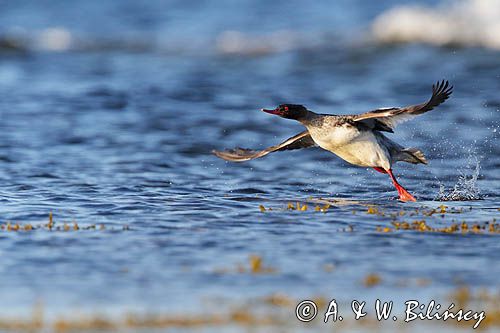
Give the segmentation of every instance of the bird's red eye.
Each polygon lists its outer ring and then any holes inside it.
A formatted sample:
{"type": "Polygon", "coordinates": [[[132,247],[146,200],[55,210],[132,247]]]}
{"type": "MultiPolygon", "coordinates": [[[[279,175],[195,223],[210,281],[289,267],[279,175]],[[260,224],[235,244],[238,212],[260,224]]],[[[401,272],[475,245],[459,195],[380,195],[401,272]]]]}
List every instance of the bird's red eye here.
{"type": "Polygon", "coordinates": [[[285,111],[288,111],[289,109],[286,105],[284,108],[285,111]]]}

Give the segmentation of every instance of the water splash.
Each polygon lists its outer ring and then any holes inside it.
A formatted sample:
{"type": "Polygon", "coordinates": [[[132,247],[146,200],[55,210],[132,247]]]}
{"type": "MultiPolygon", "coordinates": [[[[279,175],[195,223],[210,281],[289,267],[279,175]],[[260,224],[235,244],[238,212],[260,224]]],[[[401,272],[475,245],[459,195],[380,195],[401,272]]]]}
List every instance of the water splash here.
{"type": "Polygon", "coordinates": [[[470,176],[466,174],[466,171],[460,171],[460,175],[457,182],[452,189],[447,190],[443,184],[440,184],[440,190],[435,200],[438,201],[460,201],[481,200],[482,198],[477,182],[479,176],[480,170],[480,163],[477,159],[476,162],[475,168],[470,176]]]}

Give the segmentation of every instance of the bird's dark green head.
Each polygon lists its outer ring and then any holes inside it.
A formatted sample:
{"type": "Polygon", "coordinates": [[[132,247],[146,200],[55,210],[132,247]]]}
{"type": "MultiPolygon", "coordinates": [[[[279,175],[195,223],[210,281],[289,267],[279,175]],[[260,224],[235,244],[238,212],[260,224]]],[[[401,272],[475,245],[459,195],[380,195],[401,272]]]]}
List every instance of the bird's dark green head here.
{"type": "Polygon", "coordinates": [[[262,109],[262,111],[272,114],[277,115],[284,118],[298,120],[303,118],[307,116],[308,111],[307,108],[302,105],[296,104],[282,104],[277,107],[277,108],[270,110],[266,109],[262,109]]]}

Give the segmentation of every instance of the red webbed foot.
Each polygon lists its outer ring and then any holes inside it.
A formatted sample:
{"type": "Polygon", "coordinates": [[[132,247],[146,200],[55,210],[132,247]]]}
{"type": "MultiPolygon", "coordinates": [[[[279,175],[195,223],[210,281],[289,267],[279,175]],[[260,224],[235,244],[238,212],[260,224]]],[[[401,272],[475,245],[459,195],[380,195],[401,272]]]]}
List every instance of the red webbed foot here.
{"type": "Polygon", "coordinates": [[[395,184],[395,186],[398,192],[399,196],[399,200],[403,201],[404,202],[412,201],[415,202],[416,200],[407,190],[400,185],[399,184],[395,184]]]}
{"type": "Polygon", "coordinates": [[[400,185],[393,174],[391,169],[386,170],[382,168],[378,167],[374,167],[375,170],[382,173],[386,173],[390,176],[392,181],[398,192],[399,196],[399,200],[406,202],[411,201],[415,202],[416,201],[415,197],[408,192],[404,187],[400,185]]]}

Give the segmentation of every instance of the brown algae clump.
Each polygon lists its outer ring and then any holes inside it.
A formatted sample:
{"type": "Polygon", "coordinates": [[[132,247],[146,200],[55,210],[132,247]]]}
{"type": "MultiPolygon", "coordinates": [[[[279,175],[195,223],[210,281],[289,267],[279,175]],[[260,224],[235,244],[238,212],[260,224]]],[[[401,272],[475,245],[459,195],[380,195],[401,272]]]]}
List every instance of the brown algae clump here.
{"type": "MultiPolygon", "coordinates": [[[[71,223],[58,223],[54,220],[52,212],[50,212],[48,218],[48,223],[28,223],[24,224],[20,223],[15,223],[7,222],[3,224],[0,224],[0,230],[4,231],[15,232],[31,232],[39,230],[52,232],[57,231],[61,231],[68,232],[72,231],[89,230],[95,230],[97,229],[95,224],[85,225],[86,226],[79,225],[75,220],[71,223]]],[[[124,225],[120,230],[130,230],[129,225],[124,225]]],[[[99,230],[104,230],[106,229],[104,224],[99,225],[99,230]]],[[[111,230],[115,230],[112,227],[111,230]]]]}
{"type": "MultiPolygon", "coordinates": [[[[427,224],[425,220],[420,220],[418,221],[414,221],[411,223],[405,221],[401,222],[394,221],[391,223],[394,227],[394,230],[410,230],[424,232],[451,233],[460,232],[463,234],[474,233],[474,234],[489,233],[500,233],[500,229],[498,224],[493,223],[489,223],[481,225],[477,223],[469,224],[464,221],[460,224],[454,223],[448,226],[442,227],[432,227],[427,224]]],[[[377,227],[377,232],[388,232],[386,226],[385,228],[377,227]]]]}
{"type": "MultiPolygon", "coordinates": [[[[265,207],[264,205],[260,204],[258,207],[260,212],[273,211],[287,210],[298,211],[304,212],[309,210],[309,207],[307,203],[302,203],[298,201],[296,202],[288,202],[285,208],[277,208],[277,209],[270,207],[265,207]]],[[[325,213],[330,209],[331,205],[329,204],[320,205],[316,204],[314,207],[314,211],[317,212],[321,212],[325,213]]]]}
{"type": "Polygon", "coordinates": [[[249,256],[247,264],[238,264],[234,269],[228,268],[216,268],[213,273],[220,274],[244,273],[257,274],[267,274],[276,273],[276,269],[272,267],[264,265],[262,257],[258,255],[253,254],[249,256]]]}
{"type": "Polygon", "coordinates": [[[264,267],[263,264],[263,260],[261,256],[255,255],[251,255],[249,258],[249,264],[250,272],[254,274],[270,273],[274,273],[276,269],[269,267],[264,267]]]}
{"type": "Polygon", "coordinates": [[[363,283],[365,287],[373,287],[380,284],[382,281],[381,276],[375,273],[370,273],[364,278],[363,283]]]}
{"type": "Polygon", "coordinates": [[[290,202],[287,205],[287,210],[293,210],[302,211],[306,211],[308,207],[307,208],[307,204],[305,204],[301,205],[300,202],[297,201],[295,204],[290,202]]]}

